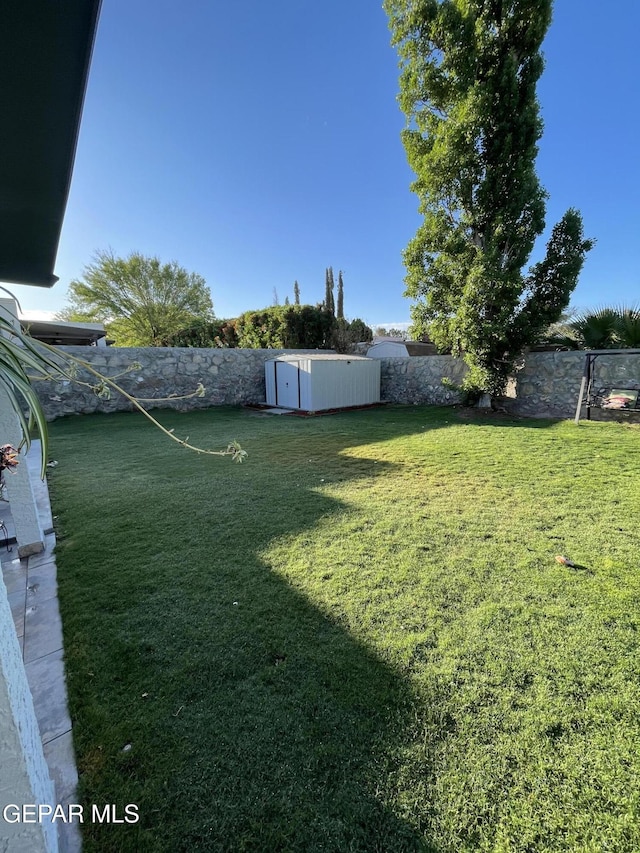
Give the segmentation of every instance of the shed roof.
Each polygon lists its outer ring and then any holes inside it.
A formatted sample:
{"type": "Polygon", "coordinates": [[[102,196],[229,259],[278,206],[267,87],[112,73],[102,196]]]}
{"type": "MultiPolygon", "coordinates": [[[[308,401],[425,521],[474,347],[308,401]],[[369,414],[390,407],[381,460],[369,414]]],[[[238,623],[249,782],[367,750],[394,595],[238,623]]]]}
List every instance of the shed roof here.
{"type": "Polygon", "coordinates": [[[0,147],[0,281],[49,287],[55,283],[54,266],[70,184],[81,114],[101,0],[12,0],[3,4],[0,31],[0,114],[2,118],[0,147]]]}
{"type": "Polygon", "coordinates": [[[386,349],[393,352],[401,352],[407,355],[407,347],[406,342],[398,340],[389,339],[387,340],[380,340],[370,346],[368,352],[374,352],[386,349]]]}
{"type": "Polygon", "coordinates": [[[290,354],[277,356],[267,361],[289,361],[294,362],[302,360],[327,361],[370,361],[374,360],[364,356],[340,354],[332,353],[302,353],[298,354],[290,354]]]}
{"type": "Polygon", "coordinates": [[[402,341],[398,339],[381,339],[368,348],[367,354],[374,353],[369,357],[376,357],[375,354],[382,351],[387,351],[395,353],[397,357],[411,357],[433,355],[438,355],[437,348],[432,343],[426,342],[402,341]]]}

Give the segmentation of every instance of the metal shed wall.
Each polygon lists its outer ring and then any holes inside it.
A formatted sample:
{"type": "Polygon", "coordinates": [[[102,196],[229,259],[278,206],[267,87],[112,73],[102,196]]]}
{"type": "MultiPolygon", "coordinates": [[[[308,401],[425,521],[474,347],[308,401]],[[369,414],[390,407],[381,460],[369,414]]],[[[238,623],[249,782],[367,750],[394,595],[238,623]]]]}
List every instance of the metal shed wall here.
{"type": "Polygon", "coordinates": [[[276,404],[275,363],[275,359],[272,359],[265,361],[265,374],[266,396],[266,401],[268,405],[275,406],[276,404]]]}
{"type": "Polygon", "coordinates": [[[275,359],[265,363],[265,375],[268,404],[307,411],[318,411],[364,405],[380,402],[380,364],[378,360],[359,357],[303,356],[275,359]],[[278,372],[278,363],[287,366],[278,372]],[[291,370],[295,367],[297,375],[291,370]]]}

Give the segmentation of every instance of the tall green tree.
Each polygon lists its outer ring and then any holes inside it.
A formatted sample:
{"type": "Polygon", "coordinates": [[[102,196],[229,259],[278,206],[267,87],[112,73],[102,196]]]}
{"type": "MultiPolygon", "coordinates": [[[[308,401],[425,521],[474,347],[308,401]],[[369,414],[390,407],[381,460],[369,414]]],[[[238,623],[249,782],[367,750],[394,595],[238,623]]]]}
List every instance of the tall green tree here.
{"type": "Polygon", "coordinates": [[[338,279],[337,296],[337,300],[336,315],[337,319],[344,319],[344,295],[343,274],[340,269],[338,279]]]}
{"type": "Polygon", "coordinates": [[[325,277],[325,298],[324,303],[326,310],[330,312],[335,317],[335,307],[333,291],[334,291],[334,276],[332,267],[326,268],[325,277]]]}
{"type": "Polygon", "coordinates": [[[211,295],[203,276],[189,272],[174,261],[163,265],[157,257],[147,257],[135,252],[125,258],[118,258],[110,251],[100,251],[95,254],[93,262],[84,268],[82,279],[72,281],[69,287],[69,304],[58,316],[70,320],[85,320],[105,323],[109,335],[121,346],[161,346],[169,336],[199,321],[210,321],[214,319],[211,295]]]}
{"type": "Polygon", "coordinates": [[[294,283],[294,304],[296,305],[300,305],[300,289],[297,280],[294,283]]]}
{"type": "Polygon", "coordinates": [[[470,368],[465,387],[474,395],[503,393],[514,360],[566,308],[592,241],[584,239],[581,215],[571,208],[552,230],[544,259],[523,272],[536,240],[545,228],[545,192],[536,176],[535,163],[542,128],[535,88],[544,66],[540,48],[551,20],[552,0],[384,0],[394,43],[400,54],[400,104],[408,120],[402,136],[408,159],[417,177],[411,188],[418,194],[423,223],[405,251],[406,295],[416,300],[412,313],[414,339],[426,332],[440,349],[463,354],[470,368]]]}
{"type": "Polygon", "coordinates": [[[408,333],[404,330],[397,328],[393,327],[389,329],[388,333],[390,337],[399,338],[403,340],[408,340],[408,333]]]}
{"type": "Polygon", "coordinates": [[[349,322],[345,317],[333,319],[333,325],[331,339],[331,346],[337,353],[351,353],[356,349],[356,345],[361,342],[370,342],[373,337],[373,330],[368,326],[359,317],[349,322]]]}

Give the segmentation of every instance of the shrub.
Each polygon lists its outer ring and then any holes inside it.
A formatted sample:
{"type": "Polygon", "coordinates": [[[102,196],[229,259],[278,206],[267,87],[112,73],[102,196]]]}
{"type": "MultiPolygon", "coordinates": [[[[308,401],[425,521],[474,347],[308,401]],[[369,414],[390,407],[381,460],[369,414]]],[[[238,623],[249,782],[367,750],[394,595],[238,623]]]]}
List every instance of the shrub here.
{"type": "Polygon", "coordinates": [[[258,311],[245,312],[236,320],[236,327],[239,347],[252,348],[314,349],[329,347],[333,318],[329,312],[321,308],[308,305],[284,306],[274,306],[258,311]]]}
{"type": "Polygon", "coordinates": [[[164,346],[205,348],[212,347],[238,347],[238,339],[235,326],[236,320],[216,320],[212,322],[203,321],[196,323],[169,336],[163,342],[164,346]]]}

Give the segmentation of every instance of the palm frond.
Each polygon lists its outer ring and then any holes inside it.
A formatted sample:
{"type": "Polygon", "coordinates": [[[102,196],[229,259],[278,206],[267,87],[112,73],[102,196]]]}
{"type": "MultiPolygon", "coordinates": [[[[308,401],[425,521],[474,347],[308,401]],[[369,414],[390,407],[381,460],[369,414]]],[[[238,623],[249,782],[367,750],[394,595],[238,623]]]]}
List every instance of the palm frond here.
{"type": "Polygon", "coordinates": [[[617,309],[619,314],[616,324],[616,333],[620,347],[640,348],[640,306],[626,306],[622,305],[617,309]]]}
{"type": "Polygon", "coordinates": [[[51,371],[59,372],[59,367],[45,352],[41,351],[25,333],[16,329],[6,318],[0,316],[0,386],[4,389],[10,405],[17,416],[22,437],[22,443],[28,448],[31,443],[31,429],[35,427],[41,439],[41,477],[45,476],[48,451],[48,432],[46,420],[39,398],[30,381],[27,370],[31,369],[45,374],[51,371]]]}
{"type": "Polygon", "coordinates": [[[603,307],[582,314],[568,324],[569,328],[574,332],[582,347],[586,349],[608,349],[617,347],[616,326],[618,314],[614,308],[603,307]]]}

